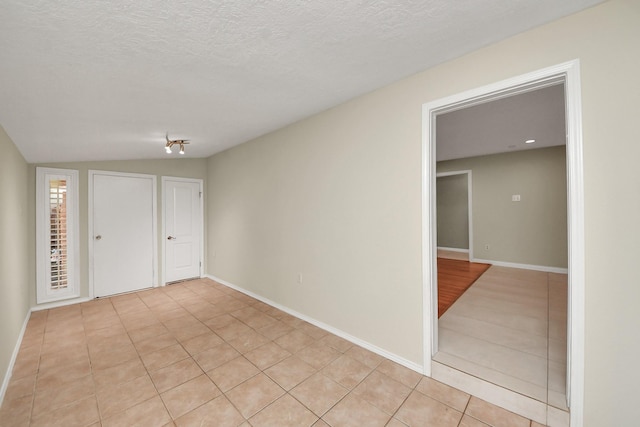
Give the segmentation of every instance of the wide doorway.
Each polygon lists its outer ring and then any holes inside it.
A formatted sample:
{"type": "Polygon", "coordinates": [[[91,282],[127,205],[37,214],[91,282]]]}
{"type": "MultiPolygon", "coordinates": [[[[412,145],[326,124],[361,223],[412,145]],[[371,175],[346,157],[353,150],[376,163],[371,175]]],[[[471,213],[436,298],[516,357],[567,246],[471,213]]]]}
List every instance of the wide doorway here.
{"type": "Polygon", "coordinates": [[[90,270],[92,297],[101,297],[134,291],[154,286],[156,282],[156,252],[156,177],[151,175],[132,174],[98,171],[89,171],[89,211],[90,224],[89,228],[90,270]]]}
{"type": "MultiPolygon", "coordinates": [[[[425,302],[425,374],[544,424],[565,425],[580,425],[582,415],[584,340],[584,284],[583,197],[578,68],[575,61],[491,85],[427,104],[423,107],[425,128],[424,173],[425,202],[424,206],[425,302]],[[565,215],[560,220],[564,227],[565,244],[552,249],[553,239],[546,241],[547,249],[538,250],[538,255],[529,252],[537,242],[537,236],[530,237],[520,233],[529,229],[500,218],[508,209],[516,213],[516,218],[535,217],[535,209],[545,209],[544,204],[525,204],[535,192],[508,187],[512,180],[495,174],[487,183],[489,188],[501,189],[494,199],[476,199],[475,184],[485,178],[474,170],[474,205],[473,261],[495,264],[484,275],[492,282],[477,292],[473,301],[467,298],[467,311],[455,310],[455,305],[447,325],[451,330],[463,324],[466,316],[472,316],[484,302],[491,303],[502,297],[501,286],[514,291],[513,283],[526,283],[518,296],[540,287],[545,301],[541,304],[535,291],[531,293],[531,303],[543,306],[546,337],[527,350],[527,339],[522,340],[515,328],[511,337],[502,342],[504,349],[511,339],[520,339],[521,350],[537,353],[546,364],[551,352],[563,359],[566,369],[560,375],[562,396],[550,406],[546,389],[533,398],[476,370],[468,374],[469,368],[451,356],[446,360],[438,355],[440,344],[452,349],[456,346],[449,329],[442,342],[438,314],[436,200],[436,173],[444,171],[436,165],[441,160],[438,117],[449,113],[549,89],[555,87],[564,89],[566,97],[561,101],[559,115],[566,119],[558,136],[563,142],[545,145],[544,137],[531,142],[536,136],[518,138],[491,152],[480,151],[482,135],[466,135],[470,150],[462,155],[455,150],[447,160],[471,158],[482,159],[492,171],[502,167],[499,163],[505,160],[512,166],[511,159],[500,158],[498,163],[483,157],[507,153],[507,157],[519,150],[533,150],[534,146],[547,151],[560,150],[567,155],[562,164],[565,181],[560,185],[565,192],[562,202],[565,215]],[[558,319],[550,319],[557,308],[549,296],[555,287],[564,289],[564,302],[561,295],[558,319]],[[557,332],[565,340],[557,352],[549,347],[548,331],[557,332]],[[491,215],[483,218],[475,216],[482,202],[493,207],[491,215]],[[549,256],[558,249],[564,254],[564,264],[549,256]],[[571,416],[566,410],[570,405],[571,416]],[[490,223],[488,228],[482,221],[490,223]]],[[[472,328],[481,336],[487,330],[472,323],[462,327],[463,333],[469,335],[472,328]]],[[[485,350],[479,346],[475,349],[458,346],[461,354],[481,353],[485,350]]],[[[501,326],[527,310],[526,303],[519,306],[521,313],[505,316],[501,326]]],[[[467,164],[453,164],[451,170],[474,169],[467,164]]],[[[548,368],[542,374],[544,385],[548,384],[548,368]]],[[[491,355],[484,354],[487,364],[495,363],[491,355]]],[[[486,306],[481,309],[496,315],[496,310],[486,306]]],[[[488,131],[497,123],[485,123],[488,131]]],[[[544,181],[544,173],[534,179],[544,181]]],[[[516,300],[510,309],[522,303],[516,300]]],[[[528,168],[524,163],[517,167],[528,168]]]]}

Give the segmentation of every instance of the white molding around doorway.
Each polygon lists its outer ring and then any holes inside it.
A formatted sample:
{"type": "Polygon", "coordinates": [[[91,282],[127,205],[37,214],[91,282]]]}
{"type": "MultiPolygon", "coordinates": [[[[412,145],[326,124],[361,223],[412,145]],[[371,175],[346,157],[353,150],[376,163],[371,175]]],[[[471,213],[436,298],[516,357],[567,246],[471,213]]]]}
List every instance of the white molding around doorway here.
{"type": "Polygon", "coordinates": [[[422,210],[423,284],[424,374],[432,376],[432,357],[437,346],[437,330],[438,326],[437,311],[437,285],[435,201],[436,167],[435,120],[437,115],[455,110],[560,83],[565,85],[567,141],[567,168],[569,268],[569,293],[567,355],[567,398],[571,412],[570,425],[576,427],[583,425],[584,403],[584,354],[585,302],[584,221],[584,198],[580,70],[579,59],[560,64],[424,104],[422,120],[422,210]]]}

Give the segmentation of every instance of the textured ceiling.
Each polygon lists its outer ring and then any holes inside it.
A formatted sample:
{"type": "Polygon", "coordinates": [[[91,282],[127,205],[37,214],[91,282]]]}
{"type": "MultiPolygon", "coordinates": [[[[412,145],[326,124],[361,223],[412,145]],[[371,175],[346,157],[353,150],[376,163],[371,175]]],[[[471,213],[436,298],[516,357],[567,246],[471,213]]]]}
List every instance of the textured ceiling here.
{"type": "Polygon", "coordinates": [[[480,47],[596,4],[601,0],[460,0],[354,1],[334,0],[312,1],[239,1],[235,0],[179,1],[68,0],[64,1],[4,0],[0,3],[0,122],[29,163],[41,162],[157,158],[166,156],[162,147],[166,130],[172,138],[189,138],[193,143],[187,147],[187,158],[208,156],[480,47]]]}

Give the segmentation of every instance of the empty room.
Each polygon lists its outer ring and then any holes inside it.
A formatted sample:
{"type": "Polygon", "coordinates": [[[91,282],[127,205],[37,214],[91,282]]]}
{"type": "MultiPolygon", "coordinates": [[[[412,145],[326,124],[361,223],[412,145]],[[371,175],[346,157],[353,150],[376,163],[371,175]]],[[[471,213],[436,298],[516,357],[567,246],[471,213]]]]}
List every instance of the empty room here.
{"type": "MultiPolygon", "coordinates": [[[[208,1],[197,3],[103,2],[42,2],[7,0],[0,9],[0,426],[243,426],[624,426],[637,424],[638,342],[640,271],[636,268],[640,187],[636,169],[640,153],[636,125],[640,102],[640,3],[635,0],[425,2],[256,2],[208,1]],[[461,134],[465,148],[442,158],[444,120],[475,108],[553,88],[564,90],[559,104],[542,110],[565,126],[553,144],[543,135],[497,141],[454,121],[449,135],[461,134]],[[485,265],[486,271],[441,314],[437,304],[441,254],[485,265]],[[447,177],[466,189],[467,210],[442,211],[437,202],[454,202],[438,189],[447,177]],[[489,142],[500,142],[500,151],[477,151],[489,142]]],[[[536,122],[534,115],[506,116],[497,125],[536,122]]]]}

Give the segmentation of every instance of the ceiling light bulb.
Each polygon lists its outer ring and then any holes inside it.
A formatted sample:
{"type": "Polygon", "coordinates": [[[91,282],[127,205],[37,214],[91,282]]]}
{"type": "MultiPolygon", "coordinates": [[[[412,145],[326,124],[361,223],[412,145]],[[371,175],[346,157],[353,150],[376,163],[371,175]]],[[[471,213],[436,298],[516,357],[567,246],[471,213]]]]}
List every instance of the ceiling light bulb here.
{"type": "Polygon", "coordinates": [[[171,147],[167,145],[165,148],[167,154],[169,154],[173,151],[171,151],[171,147]]]}
{"type": "Polygon", "coordinates": [[[180,149],[179,153],[183,155],[185,153],[184,148],[184,147],[181,143],[180,148],[180,149]]]}
{"type": "Polygon", "coordinates": [[[535,139],[529,139],[524,142],[527,144],[531,144],[535,142],[535,139]]]}

